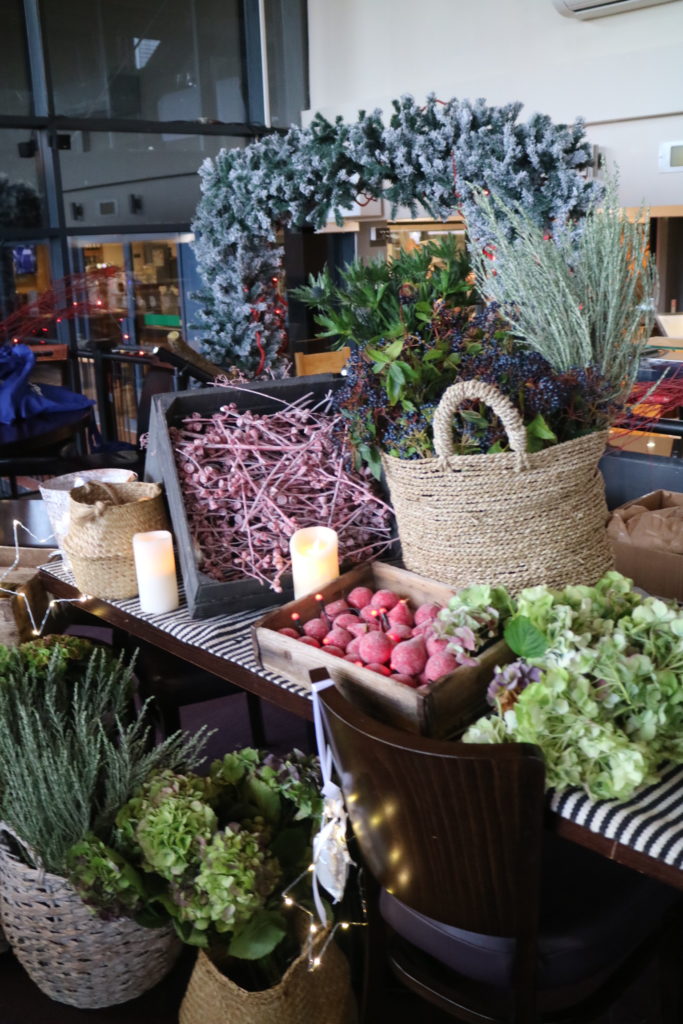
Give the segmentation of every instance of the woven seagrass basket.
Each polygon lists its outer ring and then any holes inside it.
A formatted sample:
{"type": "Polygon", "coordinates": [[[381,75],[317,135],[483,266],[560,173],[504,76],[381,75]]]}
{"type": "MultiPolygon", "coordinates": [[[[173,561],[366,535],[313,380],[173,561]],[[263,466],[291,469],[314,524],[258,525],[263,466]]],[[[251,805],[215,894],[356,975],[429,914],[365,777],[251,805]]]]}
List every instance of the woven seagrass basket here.
{"type": "Polygon", "coordinates": [[[26,865],[15,851],[17,838],[7,826],[0,822],[0,921],[15,955],[39,989],[55,1001],[86,1009],[103,1008],[133,999],[152,987],[168,973],[180,953],[182,945],[171,928],[147,929],[128,919],[104,921],[94,915],[64,878],[26,865]]]}
{"type": "Polygon", "coordinates": [[[315,941],[315,951],[321,955],[320,967],[309,971],[309,954],[304,952],[293,962],[277,985],[261,991],[246,991],[220,972],[203,950],[199,952],[179,1014],[179,1024],[306,1024],[316,1022],[327,1024],[357,1024],[357,1009],[351,986],[348,964],[342,952],[333,941],[326,945],[330,932],[322,930],[315,941]]]}
{"type": "Polygon", "coordinates": [[[62,546],[71,564],[77,585],[82,592],[97,597],[113,599],[123,599],[135,596],[138,590],[132,543],[135,533],[169,529],[160,484],[132,481],[118,484],[88,483],[70,491],[70,522],[68,534],[63,538],[62,546]]]}
{"type": "MultiPolygon", "coordinates": [[[[45,481],[40,485],[40,492],[53,533],[56,544],[61,550],[63,538],[68,532],[70,509],[69,495],[71,490],[88,482],[117,483],[137,480],[137,474],[132,471],[119,468],[98,468],[57,476],[45,481]]],[[[66,556],[62,550],[63,559],[67,561],[66,556]]]]}
{"type": "Polygon", "coordinates": [[[559,587],[569,584],[593,584],[614,565],[606,530],[608,513],[598,461],[606,444],[607,432],[598,432],[534,453],[526,453],[526,432],[520,413],[494,386],[478,381],[456,383],[445,392],[434,415],[434,445],[437,457],[410,461],[383,455],[383,465],[397,522],[405,566],[416,573],[459,588],[476,583],[503,584],[513,593],[537,584],[559,587]],[[470,456],[453,454],[453,416],[464,400],[481,400],[495,412],[506,429],[511,452],[470,456]]]}

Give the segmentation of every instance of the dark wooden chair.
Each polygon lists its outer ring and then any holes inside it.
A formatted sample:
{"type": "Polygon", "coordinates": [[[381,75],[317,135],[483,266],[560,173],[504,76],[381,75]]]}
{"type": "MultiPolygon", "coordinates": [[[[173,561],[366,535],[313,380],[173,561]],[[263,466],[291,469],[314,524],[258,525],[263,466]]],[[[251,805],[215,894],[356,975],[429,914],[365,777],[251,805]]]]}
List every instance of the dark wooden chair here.
{"type": "Polygon", "coordinates": [[[412,991],[457,1019],[480,1024],[506,1021],[521,1024],[547,1020],[593,1021],[644,965],[647,954],[668,949],[663,936],[680,935],[677,891],[639,875],[589,851],[544,832],[544,763],[537,748],[527,744],[477,745],[433,740],[395,730],[361,713],[332,687],[321,692],[323,716],[356,839],[366,868],[379,886],[379,917],[370,910],[365,1021],[380,1020],[382,995],[372,983],[383,974],[371,958],[384,946],[394,974],[412,991]],[[377,941],[378,919],[387,931],[387,941],[377,941]]]}

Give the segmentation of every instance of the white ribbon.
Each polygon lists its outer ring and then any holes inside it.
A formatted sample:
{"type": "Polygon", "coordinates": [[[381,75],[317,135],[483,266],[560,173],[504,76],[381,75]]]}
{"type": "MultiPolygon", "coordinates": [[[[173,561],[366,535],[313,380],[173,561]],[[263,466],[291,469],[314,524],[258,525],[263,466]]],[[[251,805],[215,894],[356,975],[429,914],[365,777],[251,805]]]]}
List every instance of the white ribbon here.
{"type": "Polygon", "coordinates": [[[319,891],[320,885],[338,902],[343,896],[351,860],[346,843],[347,817],[341,790],[332,779],[332,752],[326,740],[318,692],[335,684],[330,678],[312,683],[313,715],[316,744],[320,761],[322,780],[322,793],[324,800],[321,828],[313,840],[313,869],[312,887],[314,903],[322,926],[327,925],[327,913],[319,891]]]}

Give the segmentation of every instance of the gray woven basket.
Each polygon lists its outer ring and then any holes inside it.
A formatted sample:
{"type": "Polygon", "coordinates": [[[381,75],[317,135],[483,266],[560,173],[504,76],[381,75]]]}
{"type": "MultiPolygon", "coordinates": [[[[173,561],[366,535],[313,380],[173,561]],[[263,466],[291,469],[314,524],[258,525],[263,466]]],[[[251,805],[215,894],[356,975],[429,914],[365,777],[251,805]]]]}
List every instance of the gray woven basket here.
{"type": "Polygon", "coordinates": [[[42,992],[56,1001],[85,1009],[101,1008],[131,1000],[152,987],[168,973],[180,952],[182,945],[171,928],[148,929],[128,919],[104,921],[94,915],[64,878],[25,865],[11,847],[13,831],[0,822],[0,921],[14,953],[33,981],[42,992]]]}

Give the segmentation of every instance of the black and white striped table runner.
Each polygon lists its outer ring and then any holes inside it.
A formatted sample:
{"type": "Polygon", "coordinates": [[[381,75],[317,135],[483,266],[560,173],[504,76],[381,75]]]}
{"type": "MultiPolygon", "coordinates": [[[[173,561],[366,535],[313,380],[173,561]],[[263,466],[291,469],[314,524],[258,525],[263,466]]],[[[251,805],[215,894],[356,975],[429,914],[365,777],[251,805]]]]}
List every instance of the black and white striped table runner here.
{"type": "MultiPolygon", "coordinates": [[[[191,646],[197,647],[211,654],[231,661],[242,667],[255,672],[263,678],[287,691],[310,699],[311,695],[309,688],[262,668],[254,653],[250,630],[251,625],[268,613],[272,608],[242,611],[231,615],[222,615],[204,619],[191,619],[185,602],[183,585],[179,582],[180,608],[161,615],[142,612],[138,597],[125,600],[109,600],[105,602],[191,646]]],[[[73,575],[63,564],[60,559],[40,568],[62,582],[76,587],[73,575]]]]}
{"type": "MultiPolygon", "coordinates": [[[[628,801],[594,801],[579,789],[559,791],[551,795],[550,806],[554,812],[580,826],[675,868],[683,870],[683,767],[675,766],[666,771],[658,783],[643,789],[628,801]]],[[[311,694],[308,688],[262,668],[253,651],[250,626],[270,610],[247,611],[200,620],[191,620],[186,607],[163,615],[152,615],[141,612],[137,597],[128,600],[107,602],[131,615],[144,620],[187,644],[230,660],[289,692],[310,698],[311,694]]],[[[42,568],[57,579],[75,586],[73,576],[59,560],[42,568]]],[[[181,586],[181,603],[184,597],[181,586]]]]}

